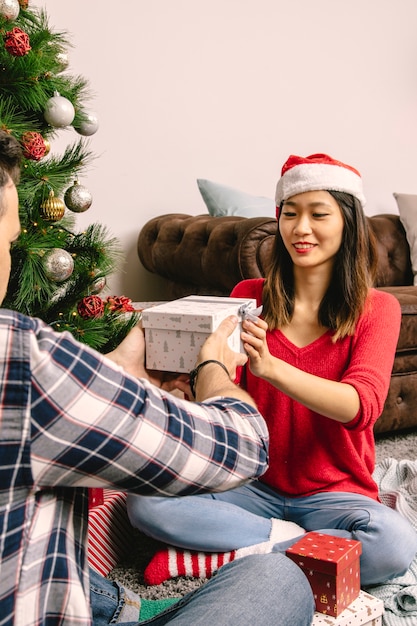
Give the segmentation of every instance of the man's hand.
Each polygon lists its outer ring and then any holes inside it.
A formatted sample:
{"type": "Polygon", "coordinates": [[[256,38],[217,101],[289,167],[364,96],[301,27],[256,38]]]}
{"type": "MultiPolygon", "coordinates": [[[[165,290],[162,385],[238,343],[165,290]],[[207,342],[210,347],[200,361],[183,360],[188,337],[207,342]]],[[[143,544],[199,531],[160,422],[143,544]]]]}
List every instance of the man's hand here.
{"type": "Polygon", "coordinates": [[[196,400],[203,401],[214,396],[228,396],[248,403],[256,408],[255,402],[245,391],[232,382],[236,375],[236,368],[245,364],[248,358],[246,354],[237,353],[230,348],[227,342],[228,337],[232,334],[238,323],[238,318],[235,316],[228,316],[206,340],[200,350],[197,361],[197,365],[205,361],[213,359],[219,361],[225,365],[229,373],[229,378],[222,367],[215,363],[210,363],[203,366],[199,371],[195,385],[196,393],[196,400]]]}
{"type": "Polygon", "coordinates": [[[238,317],[232,315],[223,320],[216,330],[207,338],[200,350],[197,361],[197,364],[210,359],[221,361],[226,367],[232,380],[234,380],[236,373],[236,368],[243,365],[247,362],[248,358],[246,354],[236,352],[231,349],[227,342],[228,337],[233,333],[238,323],[238,317]]]}
{"type": "Polygon", "coordinates": [[[145,340],[142,328],[139,323],[131,330],[122,342],[118,345],[116,349],[106,355],[110,359],[117,364],[123,367],[125,371],[138,378],[145,378],[157,386],[167,391],[179,390],[189,394],[189,389],[188,382],[189,378],[188,374],[179,374],[150,370],[146,370],[145,365],[145,340]]]}
{"type": "MultiPolygon", "coordinates": [[[[210,359],[222,362],[226,367],[229,373],[230,379],[221,367],[216,364],[210,364],[203,367],[198,374],[198,387],[196,398],[201,401],[207,398],[220,395],[234,397],[255,406],[254,402],[250,396],[232,382],[236,375],[236,368],[245,364],[248,359],[247,355],[233,351],[228,345],[227,340],[238,324],[238,316],[228,316],[206,340],[199,352],[197,364],[210,359]]],[[[189,378],[188,374],[176,374],[151,370],[147,371],[145,367],[145,340],[143,331],[140,325],[136,325],[116,349],[106,355],[111,360],[121,366],[129,373],[138,378],[145,378],[157,386],[167,391],[180,390],[192,398],[188,382],[189,378]]]]}
{"type": "Polygon", "coordinates": [[[140,325],[136,325],[132,329],[121,343],[111,352],[106,354],[107,357],[120,366],[127,372],[138,378],[149,378],[145,368],[145,340],[143,331],[140,325]]]}

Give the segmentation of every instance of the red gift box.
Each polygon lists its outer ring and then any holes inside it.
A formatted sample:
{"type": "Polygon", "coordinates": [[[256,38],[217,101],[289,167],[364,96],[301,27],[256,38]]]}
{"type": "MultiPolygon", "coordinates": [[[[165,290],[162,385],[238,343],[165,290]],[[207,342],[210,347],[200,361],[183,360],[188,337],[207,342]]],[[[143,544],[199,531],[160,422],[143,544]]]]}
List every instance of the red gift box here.
{"type": "Polygon", "coordinates": [[[360,595],[360,571],[359,558],[362,551],[360,542],[316,532],[310,532],[292,546],[286,550],[287,556],[292,560],[303,570],[311,585],[315,599],[316,611],[333,616],[337,616],[360,595]]]}
{"type": "Polygon", "coordinates": [[[104,502],[104,492],[103,488],[89,488],[88,492],[89,494],[89,509],[96,507],[94,506],[102,505],[104,502]]]}

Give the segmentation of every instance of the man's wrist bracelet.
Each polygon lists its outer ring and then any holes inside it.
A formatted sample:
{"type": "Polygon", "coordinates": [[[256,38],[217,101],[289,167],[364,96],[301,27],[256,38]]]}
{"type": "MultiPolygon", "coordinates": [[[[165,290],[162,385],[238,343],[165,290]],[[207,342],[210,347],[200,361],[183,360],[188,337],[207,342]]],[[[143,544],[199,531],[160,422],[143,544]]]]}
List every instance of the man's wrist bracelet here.
{"type": "Polygon", "coordinates": [[[225,365],[221,362],[217,360],[213,359],[208,360],[204,361],[195,367],[190,373],[190,387],[193,395],[195,398],[195,386],[198,374],[203,367],[208,364],[213,363],[219,365],[226,373],[230,379],[230,375],[225,365]]]}

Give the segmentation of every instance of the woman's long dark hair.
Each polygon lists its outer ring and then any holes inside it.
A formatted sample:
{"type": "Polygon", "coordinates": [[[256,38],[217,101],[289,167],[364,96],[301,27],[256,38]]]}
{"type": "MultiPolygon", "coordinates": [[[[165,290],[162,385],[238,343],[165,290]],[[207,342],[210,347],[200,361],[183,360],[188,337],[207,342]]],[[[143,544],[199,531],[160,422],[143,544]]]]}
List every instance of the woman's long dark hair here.
{"type": "MultiPolygon", "coordinates": [[[[368,293],[374,282],[376,274],[377,256],[375,239],[359,201],[348,193],[329,191],[340,207],[344,221],[344,226],[341,245],[336,255],[331,281],[319,307],[318,318],[320,325],[335,330],[333,341],[353,334],[358,319],[363,311],[368,293]]],[[[273,259],[265,281],[263,292],[263,315],[270,328],[281,328],[291,321],[294,309],[294,280],[293,263],[283,241],[278,227],[273,252],[273,259]]]]}

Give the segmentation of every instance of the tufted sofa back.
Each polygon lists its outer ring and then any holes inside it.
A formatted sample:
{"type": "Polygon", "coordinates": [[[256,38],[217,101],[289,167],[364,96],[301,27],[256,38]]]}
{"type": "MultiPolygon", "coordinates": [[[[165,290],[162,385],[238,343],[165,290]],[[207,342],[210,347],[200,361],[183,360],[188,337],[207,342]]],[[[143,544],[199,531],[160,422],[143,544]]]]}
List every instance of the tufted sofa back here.
{"type": "MultiPolygon", "coordinates": [[[[247,218],[234,216],[214,217],[207,215],[192,216],[178,213],[158,216],[147,222],[139,233],[138,242],[138,256],[146,269],[167,279],[167,297],[176,298],[191,294],[228,295],[236,283],[244,279],[264,276],[271,254],[278,222],[273,218],[247,218]]],[[[376,287],[412,285],[413,281],[409,248],[404,229],[398,215],[383,214],[367,218],[376,237],[378,249],[378,270],[376,287]]]]}

